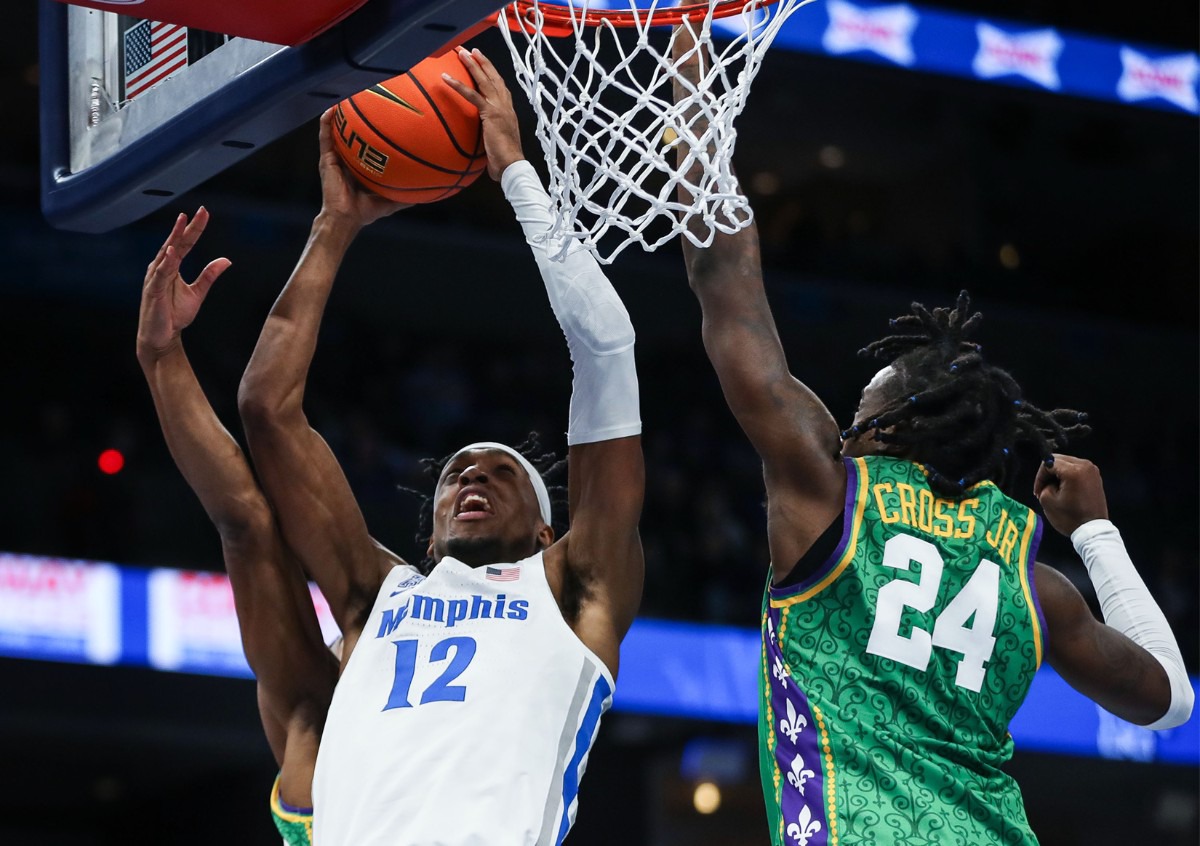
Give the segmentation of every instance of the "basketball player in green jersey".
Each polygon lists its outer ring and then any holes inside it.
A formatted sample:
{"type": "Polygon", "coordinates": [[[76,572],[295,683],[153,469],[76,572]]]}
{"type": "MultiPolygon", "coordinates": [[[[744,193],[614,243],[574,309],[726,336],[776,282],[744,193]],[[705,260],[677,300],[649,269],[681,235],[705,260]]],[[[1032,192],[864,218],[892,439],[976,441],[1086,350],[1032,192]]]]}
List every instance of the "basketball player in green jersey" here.
{"type": "MultiPolygon", "coordinates": [[[[1066,411],[1043,412],[1029,403],[1010,374],[986,361],[970,337],[979,322],[963,293],[954,308],[915,309],[894,323],[901,333],[870,345],[866,351],[887,364],[866,387],[852,427],[841,433],[821,400],[790,373],[765,294],[756,229],[753,225],[732,236],[719,234],[707,250],[682,243],[690,282],[703,310],[703,340],[729,406],[764,462],[771,568],[763,605],[760,680],[760,765],[772,844],[892,846],[1034,844],[1017,784],[1000,769],[1013,751],[1008,727],[1043,659],[1080,691],[1125,720],[1158,729],[1179,725],[1190,716],[1193,694],[1175,639],[1134,568],[1108,515],[1099,473],[1089,462],[1055,453],[1071,434],[1083,434],[1082,415],[1066,411]],[[1016,451],[1031,446],[1042,462],[1033,491],[1053,528],[1071,537],[1094,583],[1106,623],[1097,622],[1077,589],[1053,568],[1033,563],[1044,521],[1003,491],[1016,451]]],[[[687,40],[675,42],[684,77],[698,85],[699,71],[687,40]]]]}
{"type": "Polygon", "coordinates": [[[280,771],[271,794],[273,816],[286,846],[311,846],[311,782],[319,740],[338,674],[338,655],[325,646],[308,587],[300,566],[285,548],[271,511],[239,446],[217,417],[200,386],[184,351],[181,333],[195,318],[212,284],[231,264],[226,258],[213,259],[190,285],[180,276],[180,264],[205,229],[209,213],[201,207],[190,221],[182,213],[147,271],[142,294],[136,352],[150,389],[168,447],[180,470],[219,531],[226,569],[231,581],[244,652],[257,681],[257,697],[264,730],[280,771]]]}

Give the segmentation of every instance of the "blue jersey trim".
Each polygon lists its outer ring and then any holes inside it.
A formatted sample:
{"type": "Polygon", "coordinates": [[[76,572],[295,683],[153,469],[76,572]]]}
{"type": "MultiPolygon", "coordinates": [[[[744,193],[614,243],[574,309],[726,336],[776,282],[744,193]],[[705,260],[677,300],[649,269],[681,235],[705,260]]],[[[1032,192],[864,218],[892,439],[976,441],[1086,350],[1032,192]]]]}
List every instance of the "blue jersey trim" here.
{"type": "Polygon", "coordinates": [[[589,750],[606,702],[612,693],[612,688],[604,675],[599,675],[582,722],[576,734],[575,751],[564,773],[562,816],[555,846],[562,843],[569,830],[571,823],[570,807],[576,801],[580,778],[580,771],[583,761],[589,750]]]}

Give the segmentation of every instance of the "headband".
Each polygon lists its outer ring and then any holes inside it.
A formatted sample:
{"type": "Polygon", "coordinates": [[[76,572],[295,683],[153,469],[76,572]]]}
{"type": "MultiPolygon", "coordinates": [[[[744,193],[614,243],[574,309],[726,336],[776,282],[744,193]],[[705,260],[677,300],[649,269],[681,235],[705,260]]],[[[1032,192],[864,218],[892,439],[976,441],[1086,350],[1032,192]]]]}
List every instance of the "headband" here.
{"type": "Polygon", "coordinates": [[[527,473],[531,482],[537,498],[542,519],[548,525],[552,525],[552,516],[550,498],[547,488],[540,474],[528,460],[516,450],[509,446],[496,442],[476,442],[463,447],[452,456],[451,461],[462,453],[467,451],[485,449],[502,451],[517,461],[527,473]]]}

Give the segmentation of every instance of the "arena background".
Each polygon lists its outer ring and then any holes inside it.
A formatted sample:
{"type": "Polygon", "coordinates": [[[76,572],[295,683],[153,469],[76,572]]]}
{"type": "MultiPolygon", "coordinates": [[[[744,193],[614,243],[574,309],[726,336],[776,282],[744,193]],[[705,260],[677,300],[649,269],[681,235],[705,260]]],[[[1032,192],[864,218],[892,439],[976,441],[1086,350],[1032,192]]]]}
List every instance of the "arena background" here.
{"type": "MultiPolygon", "coordinates": [[[[1097,432],[1076,450],[1102,466],[1113,517],[1175,629],[1193,675],[1197,670],[1197,424],[1198,141],[1196,117],[781,51],[768,56],[739,126],[738,165],[759,216],[769,291],[793,370],[847,422],[872,368],[853,356],[914,299],[940,306],[966,287],[985,316],[982,341],[990,358],[1011,368],[1035,403],[1087,410],[1097,432]]],[[[174,214],[205,203],[214,216],[197,261],[227,254],[234,262],[185,340],[197,371],[221,417],[236,430],[235,388],[263,320],[296,258],[319,200],[315,123],[281,140],[144,220],[104,236],[60,232],[46,225],[38,207],[36,6],[20,2],[0,32],[0,69],[10,105],[10,131],[0,137],[0,453],[3,470],[0,551],[210,571],[221,570],[218,537],[167,456],[133,351],[139,283],[174,214]],[[128,464],[112,477],[97,470],[98,454],[120,448],[128,464]]],[[[414,501],[396,488],[419,483],[414,462],[480,436],[515,441],[534,428],[561,450],[570,377],[566,350],[519,232],[496,185],[485,178],[456,198],[382,221],[364,232],[345,264],[328,312],[308,394],[310,415],[343,461],[375,537],[405,555],[416,555],[414,501]]],[[[0,659],[0,845],[277,843],[265,806],[274,766],[257,721],[253,684],[245,680],[0,659]]],[[[625,253],[610,270],[638,328],[648,485],[643,531],[648,558],[644,616],[754,627],[766,560],[758,464],[726,409],[699,342],[699,317],[674,244],[651,256],[625,253]]],[[[583,784],[573,844],[765,844],[751,726],[613,713],[605,720],[583,784]],[[691,808],[695,754],[722,773],[723,807],[706,817],[691,808]]],[[[1044,846],[1081,846],[1104,842],[1194,844],[1197,840],[1197,769],[1018,752],[1012,766],[1044,846]]],[[[1195,52],[1196,8],[1180,3],[1141,15],[1125,6],[1050,0],[1005,4],[959,0],[942,7],[1195,52]]],[[[1069,543],[1048,535],[1041,555],[1090,592],[1069,543]]],[[[502,43],[491,32],[477,42],[512,78],[502,43]]],[[[544,173],[530,132],[525,150],[544,173]]],[[[517,93],[519,114],[530,129],[530,111],[517,93]]]]}

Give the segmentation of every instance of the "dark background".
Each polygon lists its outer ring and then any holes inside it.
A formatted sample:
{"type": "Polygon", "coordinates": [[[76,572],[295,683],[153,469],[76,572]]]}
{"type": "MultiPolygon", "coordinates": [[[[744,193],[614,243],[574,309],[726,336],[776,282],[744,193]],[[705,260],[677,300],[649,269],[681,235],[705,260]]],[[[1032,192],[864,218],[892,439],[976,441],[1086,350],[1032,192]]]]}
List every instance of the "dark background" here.
{"type": "MultiPolygon", "coordinates": [[[[1197,285],[1200,267],[1196,117],[778,51],[768,56],[739,124],[736,163],[759,218],[768,288],[793,370],[847,423],[873,367],[853,356],[914,300],[944,306],[965,286],[985,316],[981,340],[989,358],[1010,368],[1035,404],[1087,410],[1097,432],[1075,450],[1102,467],[1113,519],[1173,625],[1193,674],[1197,669],[1197,285]],[[1016,250],[1016,268],[999,261],[1005,244],[1016,250]],[[842,166],[828,168],[830,146],[841,151],[842,166]]],[[[315,123],[289,135],[142,221],[103,236],[55,231],[38,211],[36,5],[21,2],[0,31],[0,64],[14,129],[0,137],[0,449],[5,477],[0,514],[0,550],[219,571],[218,537],[167,456],[133,351],[140,278],[177,212],[205,204],[214,215],[191,272],[218,254],[234,259],[185,342],[217,412],[236,430],[235,388],[263,320],[295,260],[319,203],[315,123]],[[122,449],[129,465],[112,478],[96,470],[96,456],[108,446],[122,449]]],[[[570,373],[566,351],[518,229],[497,186],[485,178],[454,198],[382,221],[365,231],[345,264],[329,308],[308,394],[308,413],[342,460],[376,538],[407,556],[416,556],[414,501],[396,486],[420,484],[415,461],[481,438],[516,441],[533,428],[562,451],[570,373]]],[[[141,671],[0,660],[0,844],[277,843],[265,808],[274,766],[258,725],[252,683],[141,671]]],[[[637,327],[649,488],[643,525],[648,571],[643,614],[754,627],[765,566],[759,465],[727,411],[699,343],[699,313],[686,284],[676,243],[649,255],[627,252],[609,269],[637,327]]],[[[591,758],[573,844],[765,844],[751,728],[610,714],[591,758]],[[691,779],[680,768],[685,743],[699,739],[722,753],[725,805],[711,818],[690,811],[691,779]]],[[[1194,844],[1197,840],[1197,771],[1018,752],[1011,767],[1024,789],[1034,827],[1046,846],[1108,842],[1194,844]]],[[[942,3],[947,8],[1192,51],[1198,48],[1195,4],[1154,7],[1031,0],[1020,3],[942,3]]],[[[1048,533],[1041,555],[1092,594],[1069,543],[1048,533]]],[[[508,73],[507,52],[494,32],[476,42],[508,73]]],[[[1013,492],[1027,501],[1032,464],[1013,492]]],[[[545,173],[530,130],[525,151],[545,173]]]]}

